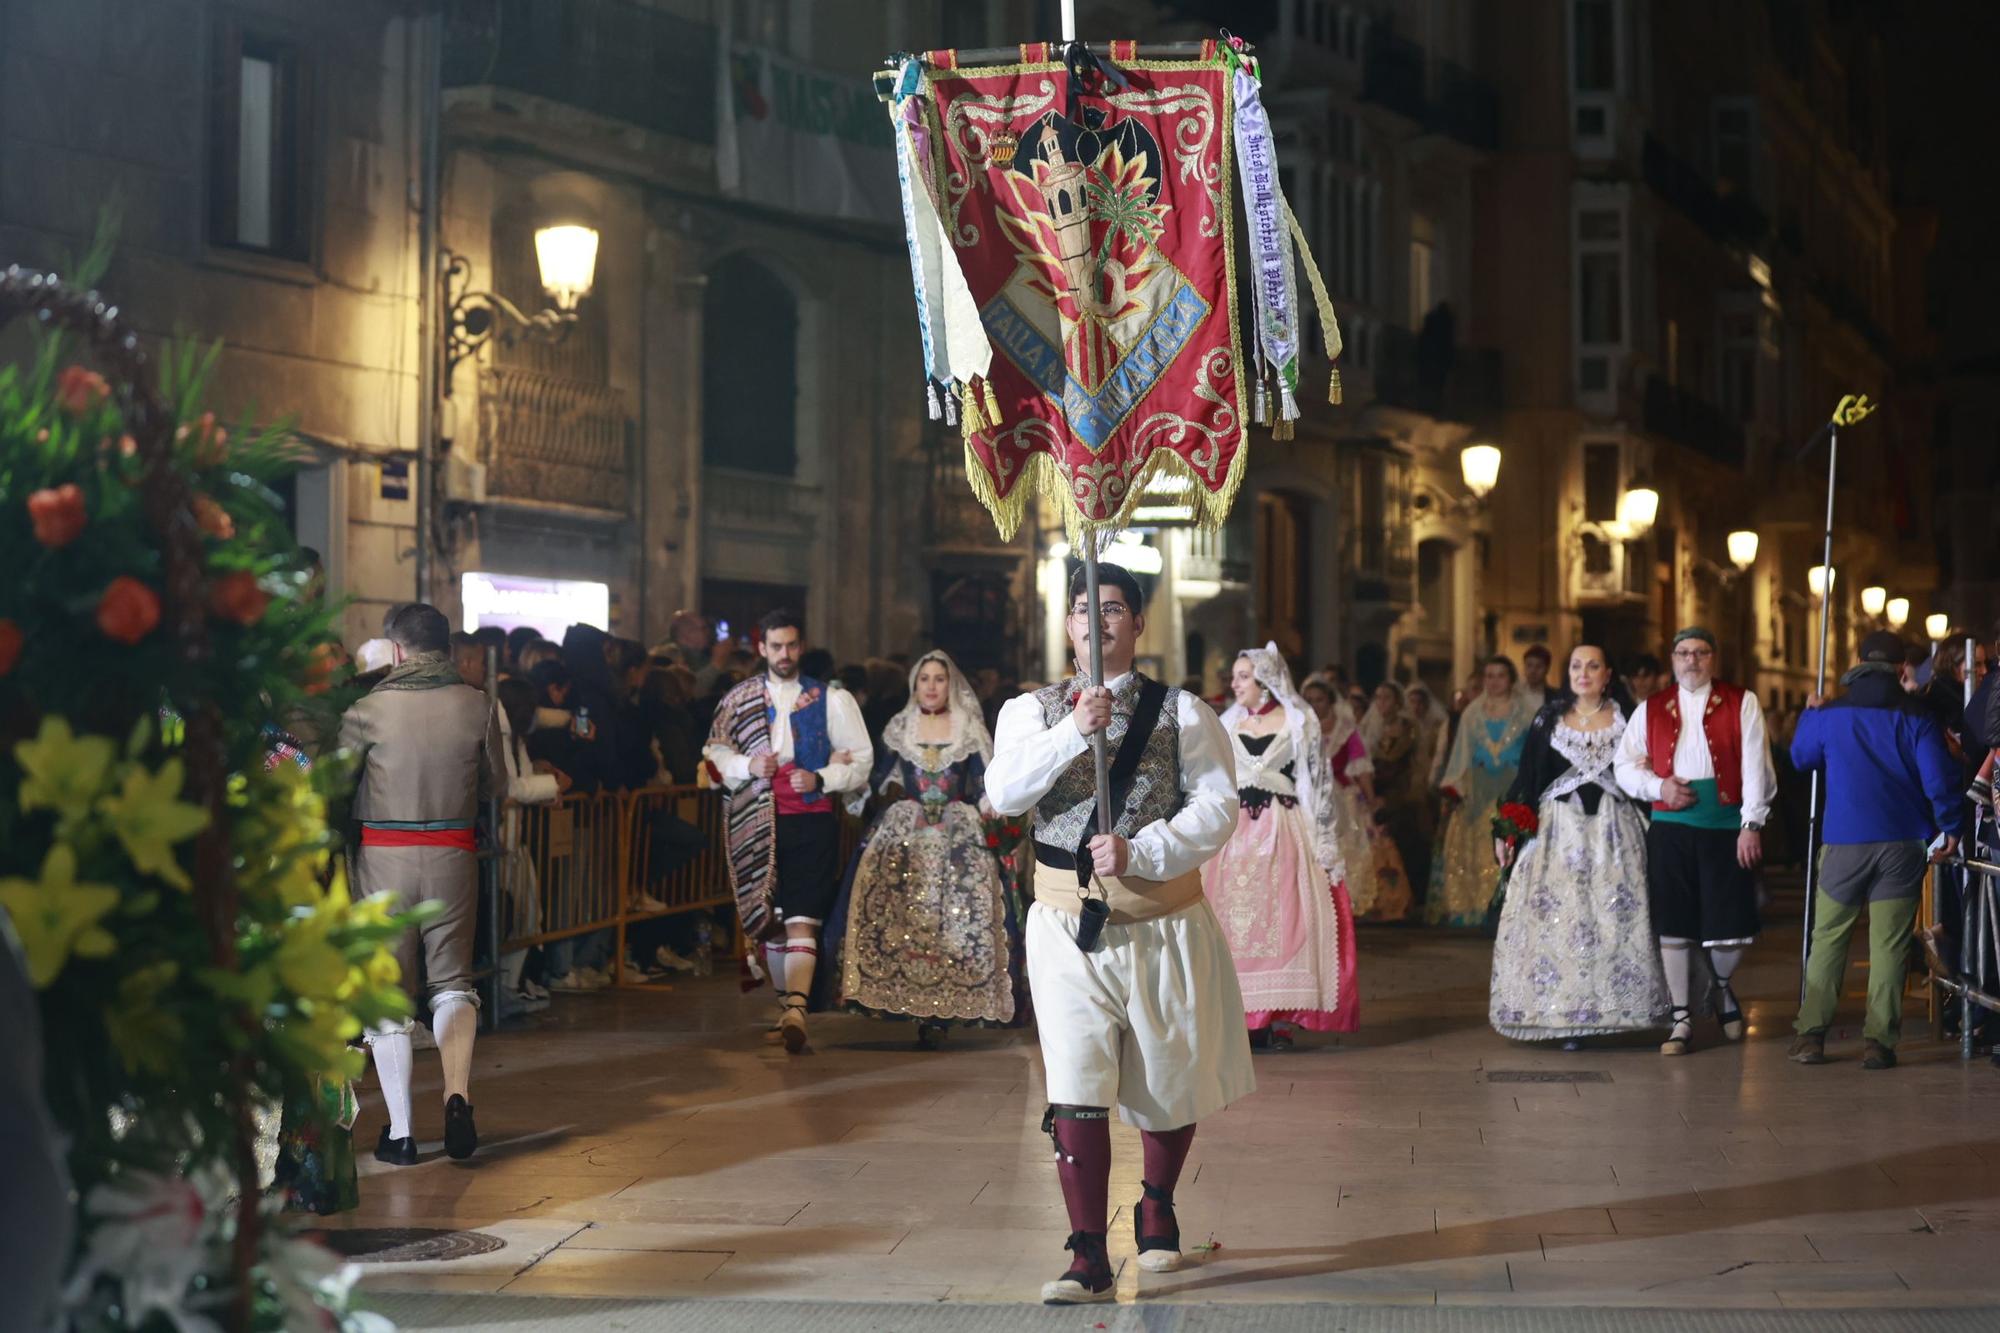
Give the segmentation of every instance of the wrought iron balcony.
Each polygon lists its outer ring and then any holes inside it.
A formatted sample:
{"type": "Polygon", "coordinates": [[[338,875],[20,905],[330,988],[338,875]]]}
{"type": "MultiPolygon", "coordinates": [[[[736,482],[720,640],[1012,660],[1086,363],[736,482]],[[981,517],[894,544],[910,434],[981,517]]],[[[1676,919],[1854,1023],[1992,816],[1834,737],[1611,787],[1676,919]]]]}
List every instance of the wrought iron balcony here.
{"type": "Polygon", "coordinates": [[[1706,176],[1667,147],[1661,140],[1649,134],[1645,140],[1642,166],[1647,185],[1717,241],[1731,241],[1755,247],[1770,234],[1771,222],[1747,195],[1742,193],[1720,194],[1706,176]]]}
{"type": "Polygon", "coordinates": [[[1397,326],[1383,325],[1377,330],[1373,381],[1376,400],[1387,405],[1422,412],[1441,419],[1476,422],[1497,413],[1503,405],[1500,356],[1497,349],[1426,343],[1420,334],[1397,326]]]}
{"type": "Polygon", "coordinates": [[[549,503],[604,512],[608,517],[628,514],[634,489],[628,440],[630,421],[623,395],[616,390],[552,377],[514,367],[488,367],[481,371],[481,433],[486,449],[486,493],[490,499],[524,503],[549,503]]]}
{"type": "Polygon", "coordinates": [[[1423,46],[1379,23],[1370,28],[1364,65],[1363,97],[1423,126],[1429,132],[1444,135],[1472,147],[1490,151],[1498,147],[1499,96],[1490,83],[1451,61],[1437,60],[1434,89],[1423,46]]]}
{"type": "Polygon", "coordinates": [[[1730,419],[1718,406],[1684,389],[1674,386],[1656,374],[1647,379],[1643,407],[1643,428],[1716,461],[1734,467],[1742,467],[1747,459],[1743,425],[1730,419]]]}
{"type": "Polygon", "coordinates": [[[701,143],[713,143],[716,127],[717,33],[714,28],[632,0],[447,0],[443,79],[444,87],[495,86],[544,98],[649,130],[701,143]]]}

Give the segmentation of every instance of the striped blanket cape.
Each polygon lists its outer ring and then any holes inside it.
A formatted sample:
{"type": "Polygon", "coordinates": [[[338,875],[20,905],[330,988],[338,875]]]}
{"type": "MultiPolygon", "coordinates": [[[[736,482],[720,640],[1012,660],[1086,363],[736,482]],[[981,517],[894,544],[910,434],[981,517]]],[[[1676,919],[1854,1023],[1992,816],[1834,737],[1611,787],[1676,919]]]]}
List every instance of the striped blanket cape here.
{"type": "MultiPolygon", "coordinates": [[[[753,944],[784,933],[774,906],[776,849],[775,806],[770,780],[757,778],[726,794],[725,820],[727,858],[733,894],[744,936],[753,944]]],[[[764,676],[758,675],[746,680],[726,694],[717,707],[708,744],[726,746],[751,757],[769,751],[770,725],[764,676]]]]}

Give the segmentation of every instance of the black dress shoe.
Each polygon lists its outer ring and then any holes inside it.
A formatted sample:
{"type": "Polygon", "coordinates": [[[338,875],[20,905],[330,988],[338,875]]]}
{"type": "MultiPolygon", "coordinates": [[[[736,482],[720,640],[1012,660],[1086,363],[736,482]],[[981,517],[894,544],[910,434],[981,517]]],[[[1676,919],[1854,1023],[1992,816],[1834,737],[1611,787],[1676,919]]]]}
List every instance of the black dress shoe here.
{"type": "Polygon", "coordinates": [[[414,1137],[391,1138],[388,1125],[384,1125],[374,1152],[376,1160],[390,1165],[408,1166],[417,1164],[418,1154],[414,1137]]]}
{"type": "Polygon", "coordinates": [[[446,1155],[455,1160],[462,1160],[471,1156],[476,1149],[478,1141],[472,1108],[462,1095],[454,1094],[446,1100],[444,1137],[446,1155]]]}

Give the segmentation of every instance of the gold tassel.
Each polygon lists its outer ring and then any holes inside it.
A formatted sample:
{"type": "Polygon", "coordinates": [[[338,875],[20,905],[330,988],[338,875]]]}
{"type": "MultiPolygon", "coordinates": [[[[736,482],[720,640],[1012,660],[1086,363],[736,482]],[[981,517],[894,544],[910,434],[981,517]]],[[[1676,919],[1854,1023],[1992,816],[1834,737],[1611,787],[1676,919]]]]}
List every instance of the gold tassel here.
{"type": "Polygon", "coordinates": [[[971,382],[961,385],[961,405],[960,416],[963,437],[968,440],[987,429],[977,390],[971,382]]]}
{"type": "Polygon", "coordinates": [[[1341,373],[1338,367],[1334,367],[1331,371],[1329,390],[1329,399],[1330,403],[1337,406],[1343,402],[1343,390],[1341,373]]]}
{"type": "Polygon", "coordinates": [[[1285,441],[1292,440],[1295,436],[1295,425],[1293,420],[1281,417],[1273,424],[1272,433],[1275,440],[1285,441]]]}
{"type": "Polygon", "coordinates": [[[989,375],[981,381],[988,428],[997,430],[1003,421],[996,395],[989,375]]]}

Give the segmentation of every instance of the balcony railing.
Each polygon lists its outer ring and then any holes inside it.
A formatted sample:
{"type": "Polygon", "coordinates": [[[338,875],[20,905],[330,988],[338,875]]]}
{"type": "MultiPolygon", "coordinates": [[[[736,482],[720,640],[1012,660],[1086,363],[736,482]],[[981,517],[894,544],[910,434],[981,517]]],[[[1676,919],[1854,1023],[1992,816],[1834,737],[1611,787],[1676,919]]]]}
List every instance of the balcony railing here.
{"type": "Polygon", "coordinates": [[[718,61],[716,29],[631,0],[447,0],[443,82],[446,87],[495,86],[545,98],[649,130],[705,144],[715,140],[718,61]]]}
{"type": "Polygon", "coordinates": [[[1424,47],[1379,23],[1370,28],[1364,67],[1363,97],[1423,126],[1429,132],[1446,135],[1470,146],[1490,151],[1498,147],[1498,95],[1492,85],[1472,72],[1449,61],[1437,61],[1435,89],[1427,72],[1424,47]]]}
{"type": "Polygon", "coordinates": [[[1669,149],[1662,141],[1649,134],[1645,140],[1642,165],[1647,184],[1659,195],[1718,241],[1733,241],[1753,246],[1761,243],[1770,232],[1770,221],[1748,196],[1741,193],[1719,194],[1701,172],[1669,149]]]}
{"type": "Polygon", "coordinates": [[[1503,406],[1500,357],[1496,349],[1426,343],[1420,334],[1386,323],[1377,330],[1373,382],[1377,401],[1395,407],[1418,411],[1443,419],[1472,422],[1492,416],[1503,406]]]}
{"type": "Polygon", "coordinates": [[[1746,461],[1745,436],[1742,425],[1730,419],[1719,407],[1655,375],[1648,378],[1643,402],[1643,422],[1645,429],[1721,463],[1740,468],[1746,461]]]}
{"type": "Polygon", "coordinates": [[[486,490],[489,498],[531,503],[552,503],[625,515],[633,489],[628,441],[629,417],[622,394],[615,390],[510,367],[488,367],[481,372],[480,410],[487,465],[486,490]]]}
{"type": "Polygon", "coordinates": [[[784,475],[706,465],[702,474],[702,508],[707,519],[725,526],[809,536],[816,528],[822,506],[821,489],[784,475]]]}

